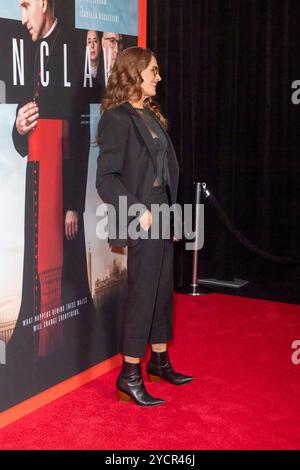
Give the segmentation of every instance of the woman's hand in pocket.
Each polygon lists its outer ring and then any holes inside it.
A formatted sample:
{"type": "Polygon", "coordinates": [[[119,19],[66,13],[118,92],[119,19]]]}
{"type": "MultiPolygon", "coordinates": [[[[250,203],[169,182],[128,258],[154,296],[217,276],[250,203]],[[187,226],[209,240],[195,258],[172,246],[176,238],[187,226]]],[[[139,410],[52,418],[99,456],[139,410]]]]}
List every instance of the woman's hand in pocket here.
{"type": "Polygon", "coordinates": [[[144,213],[139,219],[141,227],[146,231],[148,231],[151,226],[152,222],[152,216],[151,212],[147,209],[144,213]]]}

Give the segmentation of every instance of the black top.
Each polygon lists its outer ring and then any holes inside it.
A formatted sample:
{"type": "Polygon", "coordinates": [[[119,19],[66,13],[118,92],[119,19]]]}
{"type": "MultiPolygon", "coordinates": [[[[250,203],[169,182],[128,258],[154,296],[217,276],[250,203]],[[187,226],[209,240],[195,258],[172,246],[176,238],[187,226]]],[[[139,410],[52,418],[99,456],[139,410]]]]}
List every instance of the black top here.
{"type": "Polygon", "coordinates": [[[146,108],[135,108],[140,115],[149,131],[153,139],[156,149],[157,169],[157,173],[155,181],[153,186],[166,186],[170,183],[168,164],[167,158],[168,142],[164,132],[156,118],[151,111],[146,108]]]}

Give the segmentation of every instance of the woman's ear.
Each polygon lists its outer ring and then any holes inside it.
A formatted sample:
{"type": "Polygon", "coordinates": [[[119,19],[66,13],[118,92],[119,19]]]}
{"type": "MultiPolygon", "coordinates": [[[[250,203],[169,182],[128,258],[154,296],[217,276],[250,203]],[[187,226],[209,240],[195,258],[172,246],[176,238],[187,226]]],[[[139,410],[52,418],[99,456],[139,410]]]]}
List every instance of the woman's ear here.
{"type": "Polygon", "coordinates": [[[45,13],[47,9],[48,5],[48,0],[42,0],[42,12],[45,13]]]}

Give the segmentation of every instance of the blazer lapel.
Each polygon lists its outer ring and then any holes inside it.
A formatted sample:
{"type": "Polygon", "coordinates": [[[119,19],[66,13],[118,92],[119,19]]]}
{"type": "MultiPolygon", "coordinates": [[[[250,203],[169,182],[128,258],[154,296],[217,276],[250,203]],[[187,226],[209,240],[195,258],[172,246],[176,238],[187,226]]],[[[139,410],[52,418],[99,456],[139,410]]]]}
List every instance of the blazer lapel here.
{"type": "MultiPolygon", "coordinates": [[[[138,131],[146,145],[149,151],[152,161],[155,173],[157,175],[156,149],[151,135],[140,116],[133,106],[128,103],[125,103],[121,105],[130,115],[138,131]]],[[[167,131],[163,127],[155,115],[154,117],[158,123],[165,134],[169,144],[169,150],[167,153],[168,162],[171,181],[171,195],[172,203],[175,202],[176,198],[178,184],[179,172],[179,167],[174,147],[169,135],[167,131]]]]}
{"type": "Polygon", "coordinates": [[[153,164],[155,174],[157,173],[156,150],[153,140],[152,136],[143,122],[142,119],[138,113],[129,103],[125,103],[121,105],[130,115],[133,121],[135,126],[147,147],[153,164]]]}

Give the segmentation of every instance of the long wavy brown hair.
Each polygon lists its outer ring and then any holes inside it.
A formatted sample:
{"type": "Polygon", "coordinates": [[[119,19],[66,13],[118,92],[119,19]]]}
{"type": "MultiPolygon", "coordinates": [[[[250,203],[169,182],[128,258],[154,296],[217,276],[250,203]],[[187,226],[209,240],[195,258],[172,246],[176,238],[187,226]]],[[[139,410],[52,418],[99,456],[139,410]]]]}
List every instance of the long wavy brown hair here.
{"type": "MultiPolygon", "coordinates": [[[[105,95],[101,103],[101,114],[107,110],[118,106],[129,101],[139,101],[142,97],[142,90],[141,86],[143,79],[140,73],[147,68],[154,54],[149,48],[131,47],[124,50],[118,55],[109,78],[105,95]]],[[[167,129],[167,121],[161,112],[159,104],[150,97],[144,99],[143,106],[154,113],[164,128],[167,129]]]]}

